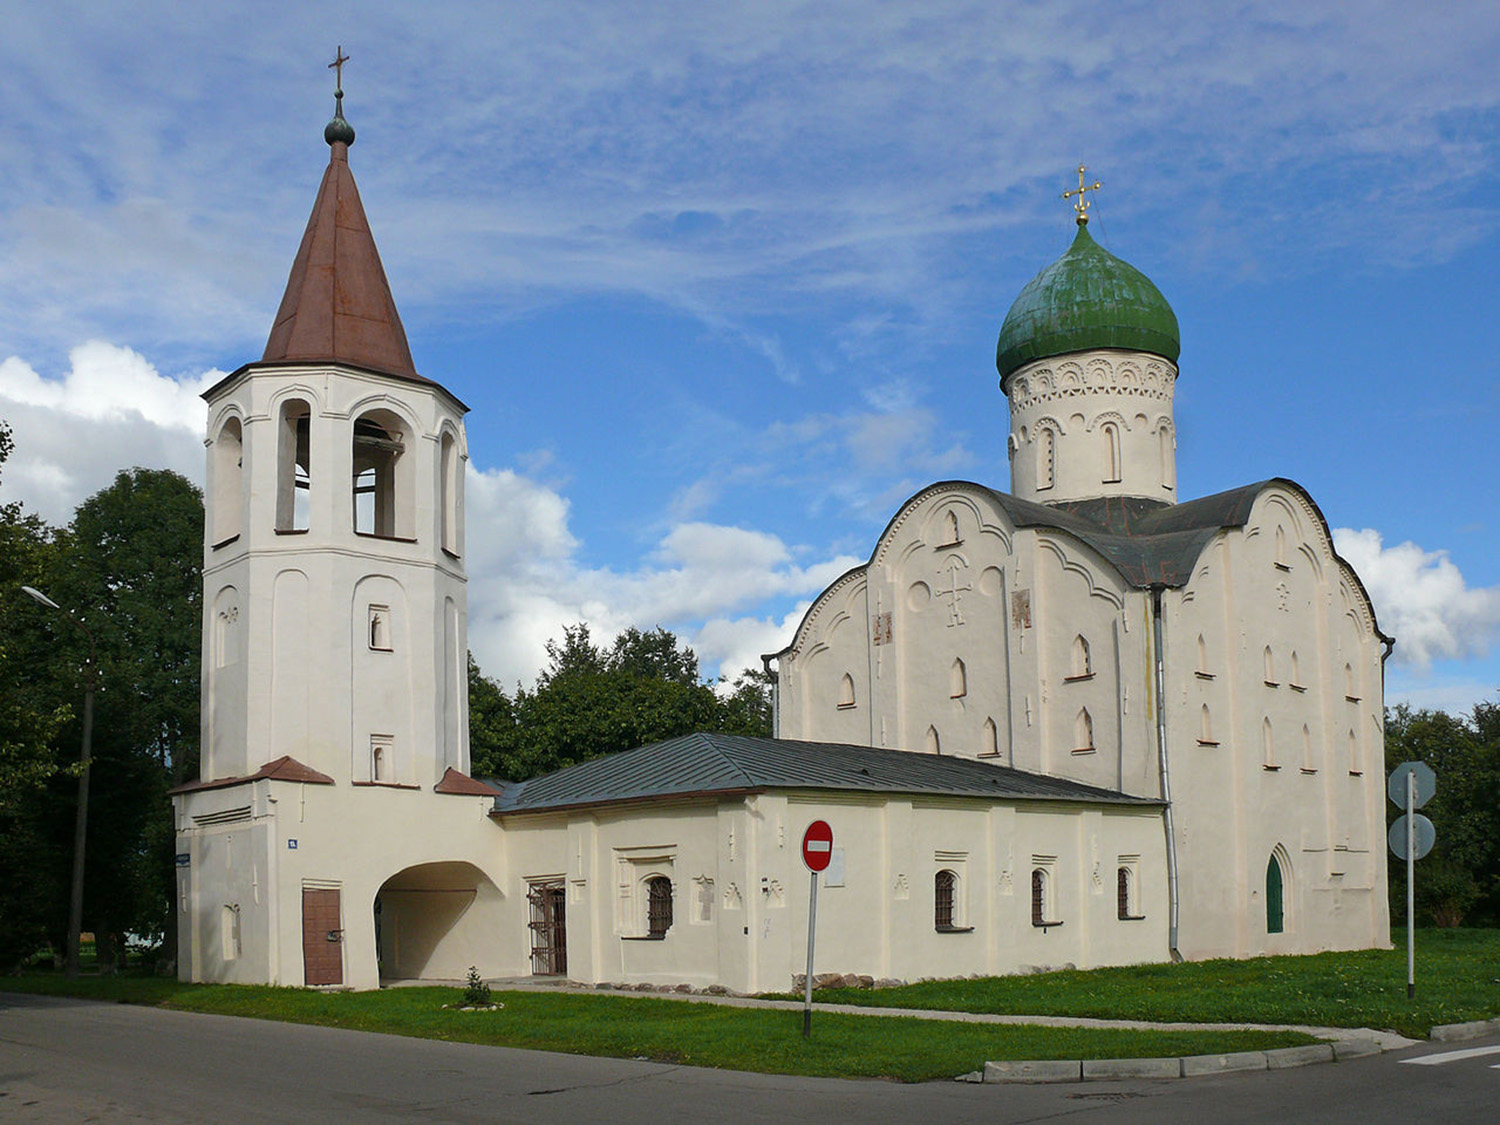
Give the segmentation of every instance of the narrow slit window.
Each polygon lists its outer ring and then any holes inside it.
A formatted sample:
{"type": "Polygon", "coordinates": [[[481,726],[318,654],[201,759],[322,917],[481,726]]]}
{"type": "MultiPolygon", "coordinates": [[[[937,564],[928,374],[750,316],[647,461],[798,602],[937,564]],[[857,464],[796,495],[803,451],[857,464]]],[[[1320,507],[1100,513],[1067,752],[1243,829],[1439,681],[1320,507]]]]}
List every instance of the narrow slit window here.
{"type": "Polygon", "coordinates": [[[1263,662],[1264,680],[1266,684],[1276,686],[1279,682],[1276,677],[1274,655],[1270,646],[1266,646],[1263,651],[1263,662]]]}
{"type": "Polygon", "coordinates": [[[849,709],[855,707],[856,699],[854,682],[851,674],[845,673],[841,680],[839,698],[837,706],[841,709],[849,709]]]}
{"type": "Polygon", "coordinates": [[[1118,425],[1113,422],[1107,422],[1102,428],[1104,444],[1104,473],[1103,482],[1108,483],[1118,483],[1122,480],[1120,436],[1118,425]]]}
{"type": "Polygon", "coordinates": [[[1095,750],[1094,741],[1094,732],[1092,718],[1087,708],[1081,708],[1075,719],[1075,753],[1095,750]]]}
{"type": "Polygon", "coordinates": [[[1276,760],[1273,727],[1270,719],[1267,717],[1263,719],[1262,730],[1263,752],[1263,767],[1272,770],[1279,768],[1276,760]]]}
{"type": "Polygon", "coordinates": [[[941,755],[941,748],[940,737],[934,726],[928,726],[925,739],[926,751],[930,754],[937,755],[941,755]]]}
{"type": "Polygon", "coordinates": [[[1037,489],[1042,490],[1052,488],[1054,481],[1055,457],[1055,439],[1052,429],[1045,427],[1037,429],[1037,489]]]}
{"type": "Polygon", "coordinates": [[[1088,641],[1080,634],[1075,637],[1071,650],[1071,669],[1069,679],[1082,679],[1091,677],[1093,673],[1091,661],[1091,651],[1088,641]]]}
{"type": "Polygon", "coordinates": [[[982,730],[983,756],[998,756],[999,752],[998,739],[998,729],[993,718],[987,717],[982,730]]]}
{"type": "Polygon", "coordinates": [[[963,698],[967,693],[967,685],[966,666],[961,658],[955,658],[950,669],[950,698],[963,698]]]}
{"type": "Polygon", "coordinates": [[[1117,919],[1126,920],[1134,918],[1133,883],[1131,869],[1127,866],[1120,866],[1117,870],[1117,919]]]}

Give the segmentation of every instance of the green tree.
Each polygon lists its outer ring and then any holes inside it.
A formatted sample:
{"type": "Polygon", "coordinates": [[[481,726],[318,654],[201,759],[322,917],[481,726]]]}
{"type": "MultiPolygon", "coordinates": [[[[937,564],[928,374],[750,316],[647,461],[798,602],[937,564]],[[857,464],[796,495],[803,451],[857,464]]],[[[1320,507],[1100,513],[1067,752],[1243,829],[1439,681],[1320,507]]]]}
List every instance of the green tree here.
{"type": "MultiPolygon", "coordinates": [[[[1420,760],[1432,767],[1437,776],[1437,794],[1422,811],[1434,824],[1437,839],[1432,853],[1416,864],[1416,896],[1419,920],[1447,927],[1464,923],[1493,925],[1500,921],[1500,712],[1496,704],[1480,703],[1468,718],[1399,705],[1389,710],[1386,719],[1386,773],[1404,761],[1420,760]]],[[[1405,863],[1390,863],[1392,918],[1405,917],[1405,863]]],[[[1401,813],[1388,803],[1388,823],[1401,813]]]]}
{"type": "Polygon", "coordinates": [[[513,701],[470,660],[471,757],[475,774],[522,780],[600,756],[698,731],[770,734],[770,708],[766,675],[746,670],[722,699],[712,685],[700,681],[698,656],[667,629],[626,629],[607,646],[596,645],[586,624],[564,626],[562,639],[547,642],[548,661],[531,689],[518,687],[513,701]]]}
{"type": "MultiPolygon", "coordinates": [[[[48,780],[64,771],[66,759],[59,756],[58,740],[72,714],[51,677],[50,639],[41,622],[46,611],[21,591],[21,585],[44,586],[55,553],[54,532],[40,518],[26,513],[18,502],[0,502],[0,842],[0,973],[37,951],[46,942],[51,908],[59,894],[49,834],[41,810],[48,780]]],[[[13,449],[10,428],[0,420],[0,469],[13,449]]]]}
{"type": "MultiPolygon", "coordinates": [[[[84,617],[97,642],[99,660],[85,888],[85,927],[101,937],[106,961],[112,936],[129,932],[166,937],[171,957],[174,835],[167,790],[196,773],[200,708],[201,559],[204,511],[198,488],[175,472],[138,468],[118,473],[113,484],[80,504],[68,529],[58,537],[59,552],[49,583],[53,598],[84,617]]],[[[55,677],[63,683],[82,656],[83,638],[54,613],[55,677]]],[[[72,789],[55,783],[51,788],[56,851],[65,859],[71,855],[72,789]]],[[[77,724],[63,732],[63,746],[76,745],[77,724]]]]}

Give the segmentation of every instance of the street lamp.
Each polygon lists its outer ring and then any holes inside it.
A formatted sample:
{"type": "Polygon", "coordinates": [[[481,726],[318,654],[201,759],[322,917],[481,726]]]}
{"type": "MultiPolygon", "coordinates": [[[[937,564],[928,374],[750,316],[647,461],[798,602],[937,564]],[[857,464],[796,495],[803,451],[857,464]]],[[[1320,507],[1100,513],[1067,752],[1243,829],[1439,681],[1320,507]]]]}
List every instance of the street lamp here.
{"type": "Polygon", "coordinates": [[[93,635],[80,618],[71,611],[64,609],[40,591],[30,586],[21,586],[22,591],[44,606],[62,612],[83,631],[89,642],[89,656],[84,669],[84,710],[74,845],[65,969],[65,975],[70,978],[79,976],[79,955],[90,776],[94,694],[96,689],[96,647],[93,635]]]}

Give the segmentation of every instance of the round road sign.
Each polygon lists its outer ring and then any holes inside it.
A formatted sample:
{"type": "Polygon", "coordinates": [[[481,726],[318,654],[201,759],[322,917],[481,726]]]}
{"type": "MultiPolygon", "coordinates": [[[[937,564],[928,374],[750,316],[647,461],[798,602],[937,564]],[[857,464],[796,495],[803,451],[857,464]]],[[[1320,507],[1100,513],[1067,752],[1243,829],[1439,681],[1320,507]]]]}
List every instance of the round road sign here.
{"type": "Polygon", "coordinates": [[[802,857],[805,865],[812,872],[822,872],[829,866],[832,856],[833,833],[829,824],[821,819],[811,823],[805,832],[802,842],[802,857]]]}
{"type": "MultiPolygon", "coordinates": [[[[1423,814],[1412,813],[1415,824],[1415,847],[1411,859],[1418,860],[1424,858],[1431,850],[1435,842],[1435,829],[1431,821],[1423,814]]],[[[1396,818],[1388,832],[1388,843],[1393,853],[1400,859],[1407,860],[1407,818],[1404,814],[1396,818]]]]}

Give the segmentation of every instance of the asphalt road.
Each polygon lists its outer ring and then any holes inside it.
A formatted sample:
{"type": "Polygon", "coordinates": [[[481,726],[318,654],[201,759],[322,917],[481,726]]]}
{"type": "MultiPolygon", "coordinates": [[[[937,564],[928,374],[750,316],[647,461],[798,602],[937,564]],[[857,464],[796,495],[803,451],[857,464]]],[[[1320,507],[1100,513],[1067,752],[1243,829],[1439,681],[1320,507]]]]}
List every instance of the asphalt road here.
{"type": "Polygon", "coordinates": [[[0,1122],[217,1122],[551,1122],[662,1125],[674,1121],[713,1122],[1086,1122],[1090,1125],[1177,1122],[1351,1122],[1500,1122],[1500,1037],[1455,1044],[1424,1044],[1382,1056],[1290,1070],[1175,1081],[1093,1083],[1057,1086],[976,1085],[948,1082],[921,1085],[783,1077],[475,1046],[136,1007],[0,993],[0,1122]],[[1422,1057],[1439,1059],[1430,1066],[1402,1061],[1422,1057]]]}

